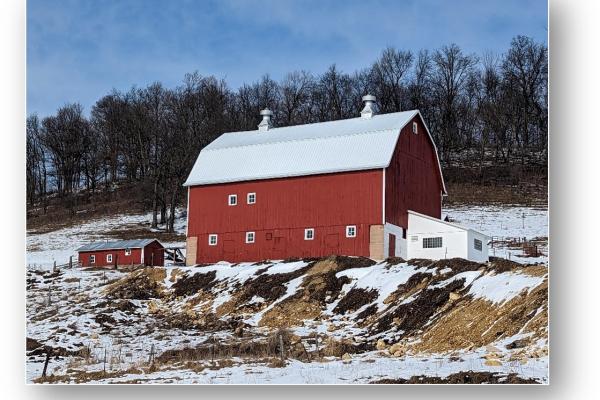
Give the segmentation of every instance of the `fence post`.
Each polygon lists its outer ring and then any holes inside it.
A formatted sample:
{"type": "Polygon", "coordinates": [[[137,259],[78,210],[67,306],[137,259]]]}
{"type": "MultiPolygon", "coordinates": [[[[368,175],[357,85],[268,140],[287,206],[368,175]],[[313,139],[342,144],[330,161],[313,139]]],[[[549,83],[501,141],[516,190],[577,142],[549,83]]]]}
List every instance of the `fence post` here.
{"type": "Polygon", "coordinates": [[[103,367],[103,371],[105,374],[106,370],[106,360],[107,362],[106,358],[107,354],[106,348],[104,348],[104,352],[103,367]]]}
{"type": "Polygon", "coordinates": [[[57,268],[56,261],[54,261],[53,266],[53,272],[56,272],[57,268]]]}
{"type": "Polygon", "coordinates": [[[280,332],[279,337],[280,353],[281,361],[283,361],[285,360],[284,349],[283,337],[281,333],[280,332]]]}
{"type": "Polygon", "coordinates": [[[46,356],[42,373],[42,377],[46,377],[47,373],[47,369],[49,362],[51,354],[51,350],[49,349],[47,349],[46,356]]]}
{"type": "Polygon", "coordinates": [[[69,256],[69,269],[72,269],[72,256],[69,256]]]}
{"type": "Polygon", "coordinates": [[[152,365],[154,362],[154,343],[153,345],[152,343],[151,348],[149,359],[149,363],[152,365]]]}

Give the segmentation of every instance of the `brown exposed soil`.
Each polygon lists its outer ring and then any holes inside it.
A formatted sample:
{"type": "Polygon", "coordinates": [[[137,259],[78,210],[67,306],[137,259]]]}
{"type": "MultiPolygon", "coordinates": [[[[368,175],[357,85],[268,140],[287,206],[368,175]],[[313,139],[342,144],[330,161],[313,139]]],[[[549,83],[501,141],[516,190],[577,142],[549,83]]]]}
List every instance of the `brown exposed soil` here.
{"type": "Polygon", "coordinates": [[[465,278],[451,282],[446,286],[439,288],[427,289],[419,292],[415,300],[405,304],[401,304],[391,311],[380,317],[378,323],[374,328],[374,332],[380,332],[389,330],[392,326],[392,322],[400,329],[408,333],[414,332],[421,329],[430,319],[450,298],[450,293],[462,289],[465,281],[465,278]]]}
{"type": "Polygon", "coordinates": [[[162,284],[166,276],[165,268],[145,268],[133,272],[118,281],[108,284],[105,290],[107,298],[112,299],[133,299],[144,300],[161,297],[164,289],[162,284]]]}
{"type": "Polygon", "coordinates": [[[462,348],[479,347],[487,345],[497,340],[517,334],[531,332],[537,337],[545,337],[547,333],[548,320],[547,309],[547,279],[543,284],[539,285],[530,292],[522,294],[501,305],[494,305],[490,301],[482,299],[460,302],[446,312],[420,336],[421,341],[414,346],[415,351],[430,352],[442,352],[462,348]]]}
{"type": "Polygon", "coordinates": [[[370,303],[375,300],[378,296],[377,290],[373,289],[369,290],[362,288],[353,288],[341,299],[332,311],[338,314],[344,314],[347,312],[351,312],[355,311],[359,309],[363,306],[370,303]]]}
{"type": "Polygon", "coordinates": [[[179,278],[172,286],[174,290],[174,296],[176,297],[193,295],[200,291],[208,291],[214,284],[216,277],[216,271],[210,271],[206,273],[196,273],[190,276],[189,275],[185,275],[179,278]]]}
{"type": "Polygon", "coordinates": [[[407,379],[402,378],[394,379],[384,379],[370,382],[376,384],[539,384],[539,382],[532,378],[520,378],[517,374],[513,373],[506,375],[488,372],[478,372],[468,371],[466,372],[460,372],[449,375],[445,378],[426,376],[422,375],[418,376],[414,376],[407,379]]]}

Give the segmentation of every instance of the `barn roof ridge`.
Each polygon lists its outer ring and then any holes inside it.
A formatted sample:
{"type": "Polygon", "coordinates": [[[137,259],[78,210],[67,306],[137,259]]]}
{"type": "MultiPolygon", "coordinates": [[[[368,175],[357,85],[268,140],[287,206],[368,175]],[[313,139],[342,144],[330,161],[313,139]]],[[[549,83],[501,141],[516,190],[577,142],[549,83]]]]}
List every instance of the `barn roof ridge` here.
{"type": "MultiPolygon", "coordinates": [[[[293,142],[311,141],[323,139],[319,137],[309,137],[307,138],[301,138],[267,142],[263,143],[259,143],[245,144],[225,147],[211,148],[206,148],[201,151],[214,151],[227,150],[233,148],[245,147],[256,146],[260,146],[293,142]]],[[[377,133],[386,132],[396,131],[396,129],[381,129],[377,130],[374,130],[354,133],[334,135],[328,136],[328,138],[333,138],[348,137],[362,135],[368,135],[377,133]]],[[[271,129],[277,129],[276,127],[271,129]]]]}

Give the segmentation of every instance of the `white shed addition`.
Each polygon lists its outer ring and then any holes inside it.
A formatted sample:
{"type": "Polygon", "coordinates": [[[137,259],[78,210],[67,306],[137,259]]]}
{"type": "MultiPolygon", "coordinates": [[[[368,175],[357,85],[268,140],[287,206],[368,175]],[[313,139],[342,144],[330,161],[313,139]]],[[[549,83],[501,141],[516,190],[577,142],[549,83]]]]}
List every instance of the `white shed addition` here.
{"type": "MultiPolygon", "coordinates": [[[[408,229],[405,241],[401,241],[400,246],[406,246],[406,255],[408,259],[415,258],[433,259],[462,258],[477,262],[485,262],[489,261],[488,252],[488,244],[490,237],[475,230],[412,211],[408,211],[408,229]]],[[[405,249],[398,249],[401,253],[405,249]]]]}

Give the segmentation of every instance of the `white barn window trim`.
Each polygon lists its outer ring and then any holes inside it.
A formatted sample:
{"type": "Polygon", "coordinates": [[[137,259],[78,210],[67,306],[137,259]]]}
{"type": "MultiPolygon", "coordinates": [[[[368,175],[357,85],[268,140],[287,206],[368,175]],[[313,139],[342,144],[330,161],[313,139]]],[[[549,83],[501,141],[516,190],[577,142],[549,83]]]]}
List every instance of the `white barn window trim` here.
{"type": "Polygon", "coordinates": [[[247,244],[254,243],[255,241],[255,232],[246,232],[246,242],[247,244]]]}
{"type": "Polygon", "coordinates": [[[211,246],[216,246],[218,242],[218,235],[216,234],[209,234],[208,239],[208,245],[211,246]]]}
{"type": "Polygon", "coordinates": [[[107,254],[106,257],[106,262],[111,263],[113,260],[112,254],[107,254]]]}
{"type": "Polygon", "coordinates": [[[125,251],[125,256],[130,256],[131,254],[131,250],[130,248],[126,248],[125,251]]]}
{"type": "Polygon", "coordinates": [[[95,264],[95,255],[90,255],[90,262],[91,264],[95,264]]]}
{"type": "Polygon", "coordinates": [[[442,237],[429,237],[427,238],[423,238],[423,242],[422,244],[423,248],[441,248],[443,244],[442,239],[442,237]]]}
{"type": "Polygon", "coordinates": [[[482,241],[480,239],[474,238],[474,249],[480,251],[482,251],[482,241]]]}
{"type": "Polygon", "coordinates": [[[413,122],[412,126],[412,130],[413,134],[418,134],[418,126],[417,122],[413,122]]]}
{"type": "Polygon", "coordinates": [[[256,202],[256,193],[254,192],[247,194],[247,204],[255,204],[256,202]]]}
{"type": "Polygon", "coordinates": [[[350,225],[346,226],[346,237],[348,238],[352,238],[356,237],[356,226],[354,225],[350,225]]]}
{"type": "Polygon", "coordinates": [[[228,197],[228,204],[229,206],[233,206],[237,205],[237,195],[235,194],[230,194],[228,197]]]}
{"type": "Polygon", "coordinates": [[[314,240],[314,228],[308,228],[304,230],[304,240],[314,240]]]}

